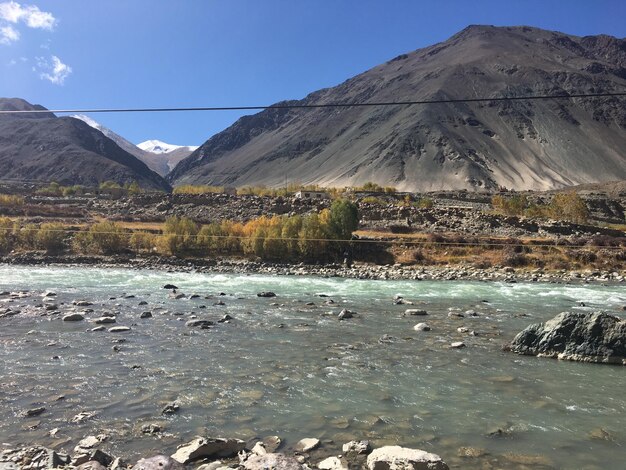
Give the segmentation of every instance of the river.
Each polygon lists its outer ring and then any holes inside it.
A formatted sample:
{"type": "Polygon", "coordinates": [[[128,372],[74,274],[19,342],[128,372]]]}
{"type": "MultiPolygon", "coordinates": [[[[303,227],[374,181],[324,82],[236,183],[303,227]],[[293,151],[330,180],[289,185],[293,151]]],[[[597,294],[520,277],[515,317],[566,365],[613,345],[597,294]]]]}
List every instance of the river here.
{"type": "Polygon", "coordinates": [[[394,443],[438,453],[453,468],[524,468],[620,468],[626,460],[626,372],[623,367],[569,362],[514,355],[501,348],[528,324],[543,321],[565,310],[589,311],[604,310],[623,315],[626,293],[623,286],[443,281],[374,281],[296,276],[227,275],[78,267],[38,267],[0,266],[0,291],[26,291],[22,298],[0,297],[0,309],[20,310],[19,314],[0,319],[0,442],[12,445],[36,443],[70,451],[81,438],[89,434],[108,433],[107,450],[131,459],[159,452],[170,453],[197,434],[247,439],[278,434],[290,445],[307,436],[323,439],[321,454],[337,455],[345,441],[368,438],[374,447],[394,443]],[[116,326],[130,326],[126,333],[91,332],[92,320],[106,311],[116,313],[116,326]],[[227,313],[233,320],[204,329],[185,326],[191,316],[216,322],[227,313]],[[460,447],[484,448],[485,457],[470,459],[458,457],[460,447]],[[142,424],[159,423],[166,432],[159,438],[141,433],[142,424]],[[87,310],[85,321],[67,322],[60,320],[66,312],[87,310]],[[177,415],[160,415],[164,406],[175,399],[181,404],[177,415]],[[175,301],[162,286],[170,282],[187,296],[175,301]],[[23,418],[22,411],[41,406],[47,408],[39,417],[23,418]],[[97,413],[93,418],[74,424],[71,419],[81,411],[97,413]],[[354,318],[338,322],[337,315],[344,307],[357,313],[354,318]],[[406,308],[425,309],[428,316],[405,316],[406,308]],[[412,328],[417,322],[427,322],[432,331],[418,332],[412,328]],[[393,297],[399,294],[415,305],[394,305],[393,297]],[[88,300],[93,306],[74,307],[72,301],[88,300]],[[263,290],[277,293],[275,298],[256,297],[263,290]],[[450,343],[463,340],[466,348],[450,349],[450,343]],[[51,303],[59,305],[58,313],[41,307],[51,303]],[[139,318],[143,311],[151,311],[152,318],[139,318]],[[57,295],[43,299],[44,292],[53,291],[57,295]],[[476,335],[457,331],[464,326],[476,335]],[[463,313],[472,309],[478,316],[463,313]]]}

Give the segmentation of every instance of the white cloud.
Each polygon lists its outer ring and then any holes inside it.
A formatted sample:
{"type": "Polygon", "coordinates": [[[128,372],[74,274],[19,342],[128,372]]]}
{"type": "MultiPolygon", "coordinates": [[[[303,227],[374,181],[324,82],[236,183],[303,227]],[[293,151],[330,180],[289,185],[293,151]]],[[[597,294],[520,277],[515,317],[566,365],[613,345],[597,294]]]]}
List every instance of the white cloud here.
{"type": "Polygon", "coordinates": [[[40,72],[40,78],[43,80],[47,80],[54,84],[63,85],[65,80],[72,72],[72,68],[66,64],[63,63],[58,57],[53,55],[49,61],[41,57],[36,58],[37,67],[40,72]]]}
{"type": "Polygon", "coordinates": [[[36,5],[21,5],[14,1],[0,3],[0,19],[4,20],[11,23],[17,23],[21,21],[31,28],[34,28],[50,30],[55,26],[56,20],[51,13],[41,11],[36,5]]]}
{"type": "Polygon", "coordinates": [[[7,45],[17,41],[20,37],[20,33],[16,29],[9,25],[0,27],[0,43],[7,45]]]}

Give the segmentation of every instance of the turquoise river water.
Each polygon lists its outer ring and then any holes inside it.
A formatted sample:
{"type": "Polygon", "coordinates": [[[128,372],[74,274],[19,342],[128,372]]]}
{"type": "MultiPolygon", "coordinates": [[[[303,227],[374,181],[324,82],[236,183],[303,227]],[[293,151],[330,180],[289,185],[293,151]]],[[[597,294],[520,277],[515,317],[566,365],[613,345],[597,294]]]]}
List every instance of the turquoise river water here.
{"type": "Polygon", "coordinates": [[[598,469],[626,468],[626,368],[519,356],[501,348],[529,323],[547,320],[563,310],[603,310],[623,315],[626,293],[623,286],[467,282],[373,281],[297,276],[224,275],[92,268],[0,266],[0,291],[26,293],[0,296],[0,312],[19,310],[19,314],[0,318],[0,445],[38,444],[68,451],[85,435],[107,433],[106,449],[131,459],[157,452],[169,453],[196,435],[252,438],[278,434],[288,446],[305,437],[318,437],[324,442],[317,456],[340,454],[341,444],[354,439],[369,439],[374,446],[396,444],[423,449],[441,455],[451,468],[547,468],[598,469]],[[106,311],[117,314],[116,326],[131,326],[126,333],[91,332],[92,321],[106,311]],[[205,330],[185,325],[191,317],[216,321],[228,313],[233,319],[205,330]],[[142,435],[141,425],[158,422],[166,431],[160,436],[142,435]],[[161,416],[162,407],[175,399],[181,404],[179,414],[161,416]],[[162,285],[174,283],[187,298],[172,300],[162,285]],[[62,322],[64,313],[87,310],[84,321],[62,322]],[[460,447],[483,449],[483,457],[459,457],[460,447]],[[343,307],[358,313],[354,318],[338,322],[337,315],[343,307]],[[23,411],[41,406],[47,409],[37,417],[24,418],[23,411]],[[428,316],[403,316],[407,307],[427,310],[428,316]],[[71,419],[81,412],[95,412],[94,417],[75,424],[71,419]],[[419,333],[412,329],[417,322],[427,322],[433,330],[419,333]],[[415,305],[395,305],[393,299],[398,293],[415,305]],[[449,313],[471,310],[479,316],[453,317],[449,313]],[[260,291],[275,291],[275,298],[256,297],[260,291]],[[86,299],[94,305],[80,308],[71,303],[86,299]],[[454,341],[464,341],[465,349],[448,348],[454,341]],[[460,326],[477,332],[475,336],[457,331],[460,326]],[[58,304],[58,313],[43,308],[50,303],[58,304]],[[139,319],[143,311],[152,311],[152,318],[139,319]],[[58,295],[43,299],[44,292],[52,291],[58,295]]]}

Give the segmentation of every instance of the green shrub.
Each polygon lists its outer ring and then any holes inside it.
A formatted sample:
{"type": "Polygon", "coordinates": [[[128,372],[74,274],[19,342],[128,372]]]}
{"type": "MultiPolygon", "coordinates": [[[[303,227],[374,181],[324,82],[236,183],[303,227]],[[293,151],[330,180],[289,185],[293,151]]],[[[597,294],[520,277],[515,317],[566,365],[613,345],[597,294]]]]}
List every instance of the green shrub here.
{"type": "Polygon", "coordinates": [[[13,207],[18,207],[24,205],[24,197],[16,195],[0,194],[0,206],[13,207]]]}
{"type": "Polygon", "coordinates": [[[108,255],[110,254],[123,253],[129,249],[129,233],[118,223],[107,221],[103,221],[94,224],[86,231],[79,232],[74,237],[74,247],[79,251],[85,253],[100,253],[108,255]]]}
{"type": "Polygon", "coordinates": [[[33,250],[37,249],[36,240],[39,229],[36,224],[27,224],[19,229],[17,236],[17,242],[20,247],[27,250],[33,250]]]}
{"type": "Polygon", "coordinates": [[[35,245],[37,249],[45,250],[48,253],[57,253],[63,250],[65,246],[65,239],[66,237],[65,228],[62,224],[56,223],[43,223],[35,234],[35,245]]]}
{"type": "Polygon", "coordinates": [[[15,226],[14,222],[10,219],[6,217],[0,217],[0,254],[5,254],[9,252],[13,249],[15,242],[15,226]]]}
{"type": "Polygon", "coordinates": [[[224,193],[224,186],[194,185],[182,185],[177,187],[173,189],[173,194],[196,194],[219,193],[224,193]]]}
{"type": "Polygon", "coordinates": [[[584,201],[575,192],[568,192],[566,193],[559,193],[555,194],[548,207],[549,213],[552,218],[559,220],[564,220],[576,223],[583,224],[587,222],[589,217],[589,211],[584,201]]]}
{"type": "Polygon", "coordinates": [[[160,241],[160,247],[164,252],[175,255],[179,254],[183,254],[192,250],[197,247],[196,238],[199,232],[199,226],[192,219],[185,217],[178,217],[174,216],[166,219],[163,232],[164,234],[160,241]]]}
{"type": "Polygon", "coordinates": [[[132,233],[129,240],[129,244],[131,249],[136,252],[151,252],[156,247],[157,243],[157,236],[151,233],[143,231],[137,231],[132,233]]]}
{"type": "Polygon", "coordinates": [[[432,199],[428,198],[421,198],[418,202],[418,208],[425,209],[430,209],[434,207],[434,203],[432,199]]]}

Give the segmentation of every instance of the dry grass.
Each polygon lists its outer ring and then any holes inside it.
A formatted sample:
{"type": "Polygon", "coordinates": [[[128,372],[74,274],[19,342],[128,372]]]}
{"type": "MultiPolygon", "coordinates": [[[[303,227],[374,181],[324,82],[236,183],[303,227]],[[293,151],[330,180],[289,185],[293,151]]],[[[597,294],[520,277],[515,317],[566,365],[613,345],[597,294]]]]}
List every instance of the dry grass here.
{"type": "Polygon", "coordinates": [[[417,265],[430,266],[466,266],[484,269],[497,266],[507,266],[529,270],[540,268],[548,270],[574,269],[624,270],[626,255],[626,238],[617,238],[606,241],[591,238],[557,245],[554,239],[538,238],[509,239],[502,237],[464,237],[458,234],[432,234],[416,233],[405,235],[400,235],[379,231],[360,231],[358,235],[376,238],[383,241],[379,242],[380,249],[389,253],[393,258],[394,262],[409,266],[417,265]]]}

